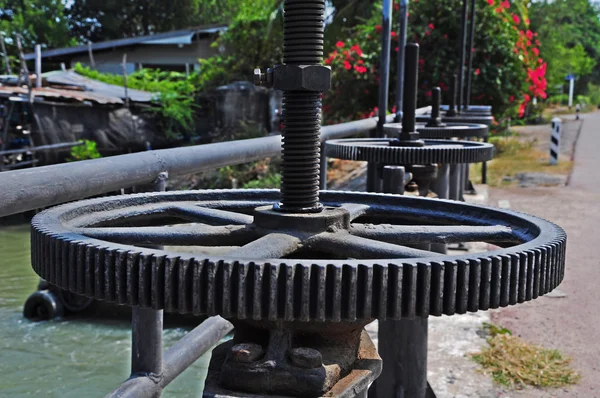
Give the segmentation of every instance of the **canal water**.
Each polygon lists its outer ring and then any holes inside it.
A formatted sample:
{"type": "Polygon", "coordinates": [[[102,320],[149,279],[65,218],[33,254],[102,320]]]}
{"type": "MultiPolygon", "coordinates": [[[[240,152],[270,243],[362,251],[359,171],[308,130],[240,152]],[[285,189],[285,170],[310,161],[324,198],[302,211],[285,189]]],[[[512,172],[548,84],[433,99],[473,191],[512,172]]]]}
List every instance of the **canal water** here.
{"type": "MultiPolygon", "coordinates": [[[[38,323],[30,322],[22,316],[23,305],[28,296],[35,290],[38,280],[30,266],[29,224],[0,227],[0,397],[59,397],[63,398],[102,397],[118,386],[129,374],[131,343],[130,323],[125,320],[79,320],[72,318],[38,323]]],[[[207,369],[209,357],[205,355],[171,384],[163,393],[163,397],[200,397],[207,369]]],[[[176,328],[166,328],[164,334],[164,343],[167,348],[181,338],[190,329],[176,328]]]]}

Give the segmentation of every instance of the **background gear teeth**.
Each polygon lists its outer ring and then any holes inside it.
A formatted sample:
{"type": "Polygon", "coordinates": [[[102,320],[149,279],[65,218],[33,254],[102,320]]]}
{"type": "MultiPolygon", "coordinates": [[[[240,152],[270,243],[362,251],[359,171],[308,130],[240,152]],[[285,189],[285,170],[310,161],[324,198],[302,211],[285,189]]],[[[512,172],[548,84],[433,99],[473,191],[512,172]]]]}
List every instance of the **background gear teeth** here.
{"type": "Polygon", "coordinates": [[[389,165],[420,165],[436,163],[449,164],[456,164],[477,163],[491,160],[494,153],[494,145],[487,143],[481,143],[466,141],[424,140],[426,146],[420,147],[397,146],[389,145],[393,140],[384,138],[366,139],[352,139],[330,140],[325,143],[325,154],[329,157],[341,159],[379,163],[389,165]]]}
{"type": "Polygon", "coordinates": [[[113,303],[163,309],[169,312],[215,315],[238,319],[334,322],[373,319],[393,319],[456,314],[505,306],[533,299],[554,289],[564,277],[566,235],[561,228],[545,220],[511,211],[448,201],[388,195],[323,191],[322,196],[325,206],[353,203],[370,205],[374,212],[369,217],[392,219],[434,221],[446,225],[470,222],[479,225],[509,225],[526,243],[492,252],[454,256],[441,256],[429,259],[356,260],[323,260],[280,259],[247,261],[231,258],[205,257],[113,243],[79,235],[74,226],[81,216],[94,216],[93,211],[141,206],[151,203],[204,202],[207,207],[219,207],[217,200],[224,201],[222,206],[247,213],[251,208],[276,202],[280,193],[273,190],[222,190],[133,195],[86,200],[56,207],[39,213],[32,221],[32,261],[34,270],[48,282],[70,291],[113,303]]]}

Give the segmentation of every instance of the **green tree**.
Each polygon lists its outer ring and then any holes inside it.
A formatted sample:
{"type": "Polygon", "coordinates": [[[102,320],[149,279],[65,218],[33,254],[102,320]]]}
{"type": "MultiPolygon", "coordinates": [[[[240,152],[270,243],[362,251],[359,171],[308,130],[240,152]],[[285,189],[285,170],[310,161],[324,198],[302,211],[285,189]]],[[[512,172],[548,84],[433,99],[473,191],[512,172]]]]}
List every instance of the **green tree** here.
{"type": "Polygon", "coordinates": [[[22,35],[22,42],[25,52],[32,52],[35,44],[41,44],[43,48],[63,47],[76,44],[69,34],[69,26],[64,10],[64,3],[60,0],[0,0],[0,30],[6,39],[7,51],[15,60],[17,55],[16,42],[16,34],[22,35]]]}
{"type": "Polygon", "coordinates": [[[80,42],[90,41],[100,41],[145,35],[190,27],[198,23],[201,0],[73,0],[67,10],[69,18],[69,27],[72,33],[80,42]]]}
{"type": "Polygon", "coordinates": [[[594,2],[587,0],[541,0],[530,3],[531,28],[539,32],[540,54],[548,63],[548,80],[551,87],[564,85],[566,75],[572,73],[578,75],[576,90],[581,93],[586,90],[589,83],[600,84],[600,71],[593,68],[600,60],[600,13],[599,6],[594,2]]]}

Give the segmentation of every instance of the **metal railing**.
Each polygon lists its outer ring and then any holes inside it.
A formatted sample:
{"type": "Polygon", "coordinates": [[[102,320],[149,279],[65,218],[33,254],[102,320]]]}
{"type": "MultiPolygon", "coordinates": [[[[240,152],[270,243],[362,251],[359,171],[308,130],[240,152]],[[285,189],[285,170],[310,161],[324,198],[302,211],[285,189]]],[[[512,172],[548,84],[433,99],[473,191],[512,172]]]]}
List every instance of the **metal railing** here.
{"type": "MultiPolygon", "coordinates": [[[[164,190],[165,175],[176,176],[202,172],[225,166],[245,163],[281,154],[281,136],[267,137],[145,152],[77,162],[0,173],[0,217],[19,213],[116,191],[126,187],[151,185],[153,190],[164,190]]],[[[132,375],[108,396],[113,397],[158,397],[166,386],[234,328],[229,322],[218,316],[207,319],[170,348],[163,353],[162,344],[162,311],[134,308],[132,319],[132,375]],[[144,347],[143,351],[136,347],[144,347]]],[[[321,141],[371,133],[377,126],[377,118],[370,118],[357,121],[322,127],[321,141]]],[[[322,156],[321,186],[326,187],[326,159],[322,156]]],[[[417,109],[417,114],[425,114],[431,111],[431,106],[417,109]]],[[[388,122],[393,121],[394,115],[388,115],[388,122]]]]}

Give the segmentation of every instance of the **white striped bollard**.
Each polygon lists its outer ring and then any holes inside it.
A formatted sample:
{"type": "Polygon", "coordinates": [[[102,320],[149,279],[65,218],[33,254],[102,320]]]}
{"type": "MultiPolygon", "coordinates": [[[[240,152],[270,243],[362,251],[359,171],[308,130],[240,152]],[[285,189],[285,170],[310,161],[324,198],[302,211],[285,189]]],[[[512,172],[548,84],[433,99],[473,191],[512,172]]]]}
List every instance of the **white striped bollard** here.
{"type": "Polygon", "coordinates": [[[552,131],[550,147],[550,165],[557,165],[558,161],[560,145],[561,133],[561,128],[562,122],[560,118],[556,117],[552,119],[552,131]]]}

